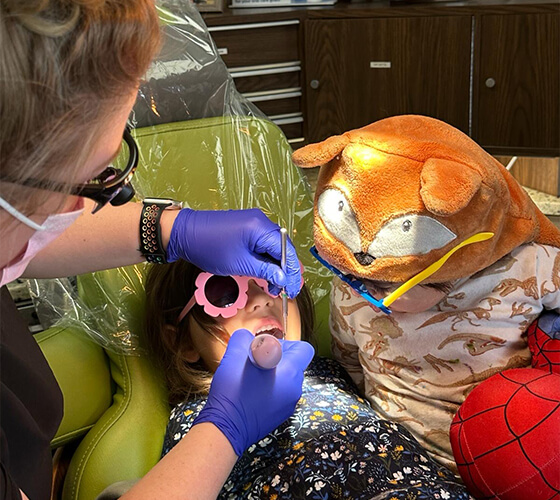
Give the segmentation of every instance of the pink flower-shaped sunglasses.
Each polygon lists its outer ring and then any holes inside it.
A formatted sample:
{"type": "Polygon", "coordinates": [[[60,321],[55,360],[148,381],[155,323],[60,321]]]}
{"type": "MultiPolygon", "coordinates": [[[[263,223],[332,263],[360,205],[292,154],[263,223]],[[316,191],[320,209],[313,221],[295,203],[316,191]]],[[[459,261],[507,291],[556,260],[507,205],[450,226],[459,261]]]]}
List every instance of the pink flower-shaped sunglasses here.
{"type": "Polygon", "coordinates": [[[249,281],[253,280],[260,287],[271,297],[276,298],[277,296],[268,292],[268,284],[266,280],[253,277],[241,276],[222,276],[216,275],[206,272],[201,272],[198,276],[195,282],[196,289],[193,296],[182,310],[177,321],[180,323],[196,303],[204,308],[204,312],[210,316],[214,317],[221,316],[224,318],[234,317],[240,309],[244,308],[248,300],[248,295],[249,281]]]}

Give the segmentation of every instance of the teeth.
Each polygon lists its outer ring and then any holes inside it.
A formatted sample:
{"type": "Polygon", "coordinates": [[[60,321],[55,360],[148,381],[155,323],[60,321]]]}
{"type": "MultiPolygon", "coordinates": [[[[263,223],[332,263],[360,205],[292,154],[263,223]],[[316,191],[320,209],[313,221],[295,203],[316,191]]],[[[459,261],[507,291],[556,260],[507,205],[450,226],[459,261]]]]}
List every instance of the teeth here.
{"type": "Polygon", "coordinates": [[[273,330],[278,330],[282,331],[283,330],[276,325],[271,325],[273,324],[269,325],[266,325],[262,327],[255,331],[255,335],[265,332],[273,330]]]}

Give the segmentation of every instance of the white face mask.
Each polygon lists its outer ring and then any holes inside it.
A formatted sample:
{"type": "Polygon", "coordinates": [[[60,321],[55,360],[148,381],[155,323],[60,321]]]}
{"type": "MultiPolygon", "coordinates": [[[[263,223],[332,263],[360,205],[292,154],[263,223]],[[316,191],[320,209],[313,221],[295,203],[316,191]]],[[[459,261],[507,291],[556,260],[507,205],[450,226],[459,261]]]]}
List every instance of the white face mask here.
{"type": "Polygon", "coordinates": [[[79,206],[80,208],[74,211],[58,214],[49,215],[42,225],[39,225],[29,219],[18,211],[4,200],[0,197],[0,206],[23,223],[36,230],[36,231],[28,241],[27,246],[23,255],[10,263],[0,271],[0,287],[18,278],[22,275],[30,261],[43,249],[70,227],[83,212],[83,199],[80,200],[79,206]],[[6,210],[6,205],[11,208],[6,210]]]}

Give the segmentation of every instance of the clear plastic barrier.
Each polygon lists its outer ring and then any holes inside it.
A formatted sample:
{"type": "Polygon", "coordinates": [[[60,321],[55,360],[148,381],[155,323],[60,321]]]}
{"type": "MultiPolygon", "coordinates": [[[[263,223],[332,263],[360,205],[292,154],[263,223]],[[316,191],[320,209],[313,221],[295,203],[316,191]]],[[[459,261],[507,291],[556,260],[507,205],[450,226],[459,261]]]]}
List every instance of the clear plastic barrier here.
{"type": "MultiPolygon", "coordinates": [[[[272,220],[287,228],[306,271],[304,276],[316,301],[328,294],[330,276],[313,261],[309,249],[312,245],[313,200],[306,180],[291,161],[291,149],[281,130],[238,92],[199,13],[188,0],[162,1],[159,7],[163,33],[163,45],[140,87],[137,100],[130,118],[140,150],[140,163],[133,182],[138,197],[169,197],[184,201],[185,205],[197,209],[230,209],[260,207],[272,220]]],[[[46,327],[55,324],[79,324],[92,338],[114,352],[135,354],[141,346],[144,276],[147,263],[78,277],[76,281],[69,279],[31,281],[30,286],[42,324],[46,327]]],[[[216,244],[227,244],[217,235],[216,244]]]]}

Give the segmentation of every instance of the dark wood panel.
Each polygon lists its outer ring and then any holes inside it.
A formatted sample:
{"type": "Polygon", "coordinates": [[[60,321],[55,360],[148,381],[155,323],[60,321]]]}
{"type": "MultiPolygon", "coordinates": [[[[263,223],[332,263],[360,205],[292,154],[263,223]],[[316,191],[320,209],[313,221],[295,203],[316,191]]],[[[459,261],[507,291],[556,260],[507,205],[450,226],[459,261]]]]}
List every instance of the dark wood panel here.
{"type": "Polygon", "coordinates": [[[334,7],[314,8],[305,11],[305,19],[338,19],[384,17],[448,16],[486,14],[505,14],[549,12],[558,12],[560,8],[560,3],[556,1],[536,0],[475,0],[440,2],[432,3],[425,1],[412,4],[400,4],[392,3],[388,0],[376,0],[371,2],[360,1],[356,2],[339,2],[334,7]]]}
{"type": "Polygon", "coordinates": [[[306,115],[308,140],[312,142],[319,141],[347,130],[347,116],[345,103],[347,99],[346,71],[349,64],[345,39],[339,29],[341,21],[307,21],[305,27],[306,115]]]}
{"type": "Polygon", "coordinates": [[[301,100],[298,96],[297,98],[279,99],[267,101],[254,102],[254,105],[258,107],[264,114],[269,115],[275,115],[291,113],[302,112],[301,105],[301,100]]]}
{"type": "Polygon", "coordinates": [[[219,50],[227,50],[227,54],[222,54],[222,58],[228,67],[232,68],[283,62],[296,61],[300,59],[298,47],[298,24],[292,25],[245,29],[236,29],[233,25],[231,30],[210,32],[219,50]]]}
{"type": "MultiPolygon", "coordinates": [[[[398,46],[405,46],[407,39],[418,39],[415,28],[403,38],[395,34],[404,31],[389,22],[389,32],[378,36],[382,39],[353,36],[361,24],[346,27],[338,21],[380,22],[454,18],[475,19],[475,48],[472,81],[472,137],[483,131],[484,124],[492,131],[491,119],[498,120],[503,112],[495,112],[495,105],[479,100],[485,90],[478,86],[484,83],[480,74],[480,16],[509,17],[542,14],[560,14],[560,2],[555,0],[477,0],[398,5],[387,0],[376,0],[371,2],[352,2],[340,1],[334,6],[316,7],[241,9],[225,8],[223,13],[203,14],[208,26],[222,26],[240,23],[266,22],[299,19],[306,28],[306,51],[302,46],[302,25],[290,27],[298,33],[298,57],[289,59],[302,61],[302,72],[237,78],[236,85],[243,93],[271,89],[303,87],[302,105],[306,115],[304,123],[295,125],[297,136],[315,134],[314,141],[374,120],[369,108],[373,104],[391,114],[404,102],[408,109],[429,108],[424,114],[433,114],[468,132],[468,107],[471,96],[465,97],[464,79],[459,85],[448,84],[458,80],[458,74],[464,74],[466,57],[470,52],[470,46],[456,58],[457,51],[449,46],[449,40],[439,32],[426,33],[425,38],[436,37],[437,42],[420,41],[409,57],[415,57],[411,72],[414,76],[407,81],[401,69],[392,80],[377,71],[377,80],[372,79],[369,71],[360,78],[360,73],[349,61],[372,46],[398,46]],[[318,90],[310,90],[309,83],[318,67],[322,71],[318,90]],[[370,95],[385,81],[394,87],[390,90],[384,89],[375,96],[370,95]],[[436,108],[436,113],[447,105],[449,109],[442,116],[429,111],[436,108]],[[414,90],[410,98],[405,97],[411,86],[414,90]],[[356,123],[361,112],[365,123],[356,123]],[[320,21],[336,23],[322,25],[312,24],[320,21]],[[314,37],[315,42],[310,50],[309,37],[314,37]],[[425,101],[418,105],[419,95],[423,95],[425,101]],[[479,110],[488,114],[479,119],[479,110]],[[441,46],[431,51],[435,43],[441,46]]],[[[515,122],[525,113],[531,113],[530,106],[515,106],[516,116],[505,118],[496,127],[509,142],[496,137],[483,145],[492,154],[558,156],[558,140],[553,147],[543,147],[543,143],[523,145],[507,129],[507,120],[515,122]]],[[[270,50],[269,29],[263,28],[256,41],[242,41],[258,63],[239,55],[235,67],[286,61],[279,58],[259,57],[257,53],[270,50]]],[[[553,111],[559,109],[557,93],[549,101],[545,127],[559,135],[553,111]]],[[[542,138],[541,121],[530,118],[532,136],[542,138]]],[[[544,94],[559,84],[545,80],[535,93],[544,94]]],[[[503,50],[497,47],[494,53],[497,63],[511,64],[511,60],[499,57],[503,50]]],[[[528,93],[533,84],[529,81],[517,86],[520,92],[528,93]]],[[[557,37],[553,36],[545,52],[560,45],[557,37]]],[[[468,31],[464,25],[455,33],[457,45],[462,45],[459,34],[468,31]]],[[[548,35],[544,32],[535,37],[542,45],[548,35]]],[[[558,78],[558,54],[553,52],[552,59],[556,56],[555,69],[558,78]]],[[[237,31],[237,37],[243,39],[249,31],[237,31]]],[[[542,105],[532,105],[543,116],[542,105]]],[[[522,35],[523,28],[519,27],[517,31],[522,35]]]]}
{"type": "Polygon", "coordinates": [[[235,78],[234,80],[237,90],[242,93],[266,90],[276,90],[280,89],[300,87],[300,71],[293,71],[291,72],[258,76],[235,78]]]}
{"type": "Polygon", "coordinates": [[[560,160],[558,157],[554,158],[542,158],[518,157],[518,159],[511,168],[510,172],[523,186],[535,189],[539,191],[547,193],[557,197],[560,196],[560,160]]]}
{"type": "Polygon", "coordinates": [[[489,153],[493,155],[499,155],[522,156],[535,157],[544,156],[549,157],[558,156],[559,153],[558,148],[552,148],[522,147],[514,145],[508,147],[490,146],[485,146],[484,149],[489,153]]]}
{"type": "Polygon", "coordinates": [[[233,23],[277,20],[295,18],[306,19],[333,19],[377,17],[398,17],[446,15],[503,14],[551,12],[560,12],[560,2],[552,0],[478,0],[439,2],[432,3],[426,2],[404,5],[393,4],[390,0],[376,0],[371,2],[359,1],[355,2],[339,1],[335,6],[287,7],[238,8],[233,9],[226,6],[222,13],[204,13],[203,17],[208,26],[225,25],[233,23]]]}
{"type": "Polygon", "coordinates": [[[479,48],[478,52],[480,61],[475,78],[476,87],[475,91],[477,115],[474,137],[482,145],[490,149],[501,148],[540,150],[551,150],[558,154],[560,144],[560,14],[534,14],[529,15],[495,16],[482,16],[480,20],[479,48]],[[485,83],[490,77],[496,82],[492,88],[485,83]]]}
{"type": "Polygon", "coordinates": [[[441,119],[468,133],[469,123],[469,89],[471,16],[448,17],[351,20],[313,20],[306,23],[307,104],[309,140],[314,141],[397,114],[423,114],[441,119]],[[390,62],[390,69],[370,68],[370,62],[390,62]],[[312,80],[318,81],[318,89],[312,90],[309,85],[312,80]]]}

